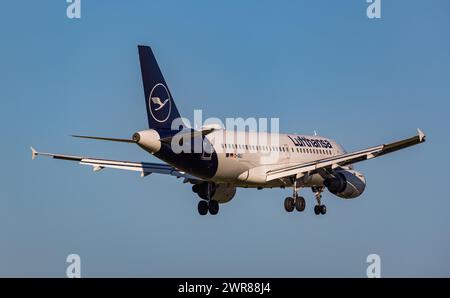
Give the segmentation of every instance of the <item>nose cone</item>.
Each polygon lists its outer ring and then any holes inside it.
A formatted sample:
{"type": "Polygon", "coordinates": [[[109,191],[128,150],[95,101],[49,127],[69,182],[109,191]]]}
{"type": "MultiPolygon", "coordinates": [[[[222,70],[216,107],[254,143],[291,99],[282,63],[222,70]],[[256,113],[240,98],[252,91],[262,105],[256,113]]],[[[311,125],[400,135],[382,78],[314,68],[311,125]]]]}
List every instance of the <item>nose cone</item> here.
{"type": "Polygon", "coordinates": [[[156,131],[152,129],[148,130],[145,130],[134,133],[132,137],[135,142],[142,148],[147,151],[153,154],[159,151],[161,147],[160,137],[157,131],[156,131]]]}

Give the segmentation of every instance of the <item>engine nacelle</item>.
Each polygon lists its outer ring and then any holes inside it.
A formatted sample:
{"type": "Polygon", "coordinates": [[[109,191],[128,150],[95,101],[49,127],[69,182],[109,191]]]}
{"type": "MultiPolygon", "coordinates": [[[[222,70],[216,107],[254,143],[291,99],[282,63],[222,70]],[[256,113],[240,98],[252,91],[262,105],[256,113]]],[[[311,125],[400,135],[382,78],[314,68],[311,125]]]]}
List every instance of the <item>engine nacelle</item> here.
{"type": "Polygon", "coordinates": [[[225,184],[215,184],[204,182],[205,183],[195,184],[192,188],[193,192],[197,193],[200,198],[207,200],[208,198],[208,185],[210,188],[210,193],[212,196],[212,200],[218,201],[220,203],[225,203],[230,201],[235,195],[236,191],[236,187],[228,186],[225,184]]]}
{"type": "Polygon", "coordinates": [[[356,171],[352,170],[340,170],[336,172],[335,178],[328,178],[324,180],[324,184],[330,192],[342,198],[346,199],[350,199],[355,198],[362,194],[365,190],[366,182],[365,177],[360,173],[356,171]]]}

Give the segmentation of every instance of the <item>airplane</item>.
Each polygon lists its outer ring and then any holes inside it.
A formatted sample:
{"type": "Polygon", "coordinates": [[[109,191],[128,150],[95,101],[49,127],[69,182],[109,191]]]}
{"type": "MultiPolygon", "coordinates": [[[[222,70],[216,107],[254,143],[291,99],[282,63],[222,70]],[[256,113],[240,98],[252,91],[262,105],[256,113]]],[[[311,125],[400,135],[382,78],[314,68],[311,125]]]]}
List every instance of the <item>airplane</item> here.
{"type": "Polygon", "coordinates": [[[282,134],[264,132],[227,130],[217,125],[205,125],[199,129],[184,127],[173,128],[172,123],[181,117],[151,48],[139,45],[138,49],[148,121],[148,128],[134,133],[131,139],[78,135],[72,136],[80,138],[137,144],[141,148],[164,162],[160,163],[121,161],[89,157],[39,152],[32,147],[32,159],[39,155],[52,157],[56,159],[80,162],[79,164],[92,166],[95,172],[107,168],[135,171],[144,176],[154,173],[175,176],[192,185],[192,191],[199,196],[198,211],[199,215],[216,215],[219,211],[219,204],[227,203],[234,198],[237,188],[292,188],[292,195],[284,199],[284,209],[288,212],[305,210],[306,201],[299,193],[301,189],[311,188],[317,202],[313,212],[318,215],[325,215],[327,210],[321,199],[325,190],[338,197],[345,199],[352,199],[360,196],[365,191],[366,181],[364,175],[354,169],[354,164],[425,142],[426,136],[419,128],[417,134],[412,137],[351,152],[347,152],[342,145],[331,139],[316,135],[282,134]],[[178,152],[173,145],[191,145],[198,141],[202,143],[201,150],[194,151],[190,150],[178,152]]]}

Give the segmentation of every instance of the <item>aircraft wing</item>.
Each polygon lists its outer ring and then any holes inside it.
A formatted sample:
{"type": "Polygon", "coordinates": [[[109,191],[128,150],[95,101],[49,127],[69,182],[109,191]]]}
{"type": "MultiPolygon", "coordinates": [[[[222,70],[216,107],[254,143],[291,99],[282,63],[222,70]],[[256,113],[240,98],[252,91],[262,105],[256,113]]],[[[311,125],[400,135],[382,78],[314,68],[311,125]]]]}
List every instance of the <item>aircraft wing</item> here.
{"type": "Polygon", "coordinates": [[[333,169],[377,157],[405,148],[421,143],[425,141],[425,134],[418,128],[418,134],[413,137],[395,142],[372,147],[366,149],[340,155],[322,159],[306,163],[299,164],[279,169],[273,170],[267,172],[266,181],[295,176],[297,178],[298,178],[308,173],[312,174],[321,169],[333,169]]]}
{"type": "Polygon", "coordinates": [[[177,169],[167,164],[123,161],[103,159],[96,158],[75,156],[40,152],[37,151],[31,146],[32,155],[32,159],[35,159],[37,155],[48,156],[57,159],[73,161],[79,162],[79,164],[92,166],[94,171],[99,171],[105,168],[109,168],[133,171],[140,172],[141,176],[146,176],[153,173],[164,174],[174,176],[178,178],[185,178],[185,182],[194,181],[201,181],[202,179],[195,177],[177,169]]]}

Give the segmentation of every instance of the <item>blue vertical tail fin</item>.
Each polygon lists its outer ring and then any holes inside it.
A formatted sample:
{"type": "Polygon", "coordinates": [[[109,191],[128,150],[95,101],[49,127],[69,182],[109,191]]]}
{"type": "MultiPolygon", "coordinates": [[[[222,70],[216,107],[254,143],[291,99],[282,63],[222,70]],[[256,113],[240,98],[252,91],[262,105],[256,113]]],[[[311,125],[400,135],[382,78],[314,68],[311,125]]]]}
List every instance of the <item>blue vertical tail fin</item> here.
{"type": "Polygon", "coordinates": [[[149,128],[154,129],[160,133],[160,135],[170,135],[172,122],[175,119],[180,118],[180,115],[163,76],[153,53],[149,46],[138,46],[139,56],[143,83],[147,113],[149,128]]]}

